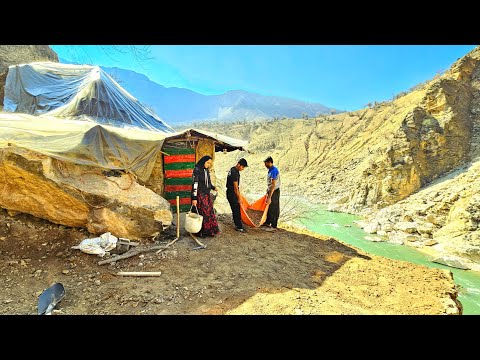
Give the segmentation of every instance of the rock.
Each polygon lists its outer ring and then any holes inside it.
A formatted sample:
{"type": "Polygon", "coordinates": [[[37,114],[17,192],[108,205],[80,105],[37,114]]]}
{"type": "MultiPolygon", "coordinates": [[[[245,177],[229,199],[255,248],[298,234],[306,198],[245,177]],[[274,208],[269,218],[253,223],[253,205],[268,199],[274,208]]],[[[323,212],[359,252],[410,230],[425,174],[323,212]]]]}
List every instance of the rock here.
{"type": "Polygon", "coordinates": [[[0,241],[4,241],[6,238],[7,237],[0,237],[0,241]]]}
{"type": "Polygon", "coordinates": [[[428,214],[425,218],[426,221],[436,225],[443,225],[443,221],[439,218],[432,214],[428,214]]]}
{"type": "Polygon", "coordinates": [[[417,241],[418,241],[422,238],[418,235],[416,235],[408,234],[407,236],[406,234],[405,240],[412,242],[417,241]]]}
{"type": "Polygon", "coordinates": [[[387,234],[386,232],[382,230],[378,230],[377,233],[377,235],[382,236],[386,236],[387,234]]]}
{"type": "Polygon", "coordinates": [[[428,240],[423,243],[423,245],[428,246],[434,246],[432,245],[438,244],[438,242],[432,239],[430,239],[428,240]]]}
{"type": "Polygon", "coordinates": [[[19,214],[20,214],[20,212],[12,210],[7,210],[8,215],[11,217],[13,217],[19,214]]]}
{"type": "Polygon", "coordinates": [[[343,196],[337,200],[336,199],[335,204],[344,204],[348,202],[349,198],[349,196],[347,195],[345,195],[343,196]]]}
{"type": "Polygon", "coordinates": [[[470,267],[460,260],[453,257],[447,256],[442,256],[436,258],[430,261],[437,263],[452,267],[461,269],[465,270],[469,270],[471,268],[470,267]]]}
{"type": "Polygon", "coordinates": [[[69,274],[70,271],[67,269],[63,270],[62,269],[62,273],[66,275],[69,274]]]}
{"type": "Polygon", "coordinates": [[[101,285],[101,281],[97,279],[97,280],[94,281],[94,284],[98,286],[101,285]]]}
{"type": "Polygon", "coordinates": [[[362,228],[363,228],[368,225],[367,224],[365,221],[360,220],[356,220],[352,222],[362,228]]]}
{"type": "Polygon", "coordinates": [[[378,223],[372,223],[368,224],[362,229],[366,232],[372,234],[376,233],[378,228],[378,223]]]}
{"type": "Polygon", "coordinates": [[[384,241],[381,238],[377,237],[365,236],[364,239],[374,242],[379,242],[384,241]]]}
{"type": "Polygon", "coordinates": [[[0,179],[6,178],[7,180],[3,190],[11,195],[0,197],[0,207],[26,213],[69,227],[86,227],[93,235],[111,231],[115,236],[138,240],[155,236],[162,228],[171,225],[172,215],[169,202],[146,187],[141,185],[132,177],[128,180],[125,175],[125,182],[131,181],[131,185],[128,190],[120,191],[118,185],[102,176],[94,175],[102,172],[98,169],[74,164],[62,165],[68,168],[69,177],[63,177],[56,170],[57,160],[44,155],[15,146],[0,148],[0,179]]]}
{"type": "Polygon", "coordinates": [[[386,232],[390,232],[394,230],[393,225],[390,223],[385,223],[381,225],[381,230],[382,230],[386,232]]]}
{"type": "Polygon", "coordinates": [[[390,236],[387,242],[394,244],[403,245],[405,241],[405,234],[397,232],[393,232],[390,236]]]}
{"type": "Polygon", "coordinates": [[[417,227],[416,229],[417,224],[414,222],[399,222],[394,225],[394,229],[408,233],[413,233],[417,231],[417,227]]]}
{"type": "Polygon", "coordinates": [[[417,229],[418,233],[423,234],[432,234],[432,233],[436,228],[432,223],[428,222],[424,223],[417,226],[417,229]]]}

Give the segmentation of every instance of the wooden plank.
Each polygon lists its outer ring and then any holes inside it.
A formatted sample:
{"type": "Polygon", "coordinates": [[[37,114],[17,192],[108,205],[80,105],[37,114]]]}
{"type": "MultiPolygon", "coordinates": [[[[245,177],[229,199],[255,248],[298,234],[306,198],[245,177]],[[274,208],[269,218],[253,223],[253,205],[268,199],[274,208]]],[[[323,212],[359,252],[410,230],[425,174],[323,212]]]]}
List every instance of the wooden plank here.
{"type": "Polygon", "coordinates": [[[156,272],[118,272],[117,275],[122,276],[126,276],[145,277],[157,277],[161,275],[163,273],[160,271],[156,272]]]}

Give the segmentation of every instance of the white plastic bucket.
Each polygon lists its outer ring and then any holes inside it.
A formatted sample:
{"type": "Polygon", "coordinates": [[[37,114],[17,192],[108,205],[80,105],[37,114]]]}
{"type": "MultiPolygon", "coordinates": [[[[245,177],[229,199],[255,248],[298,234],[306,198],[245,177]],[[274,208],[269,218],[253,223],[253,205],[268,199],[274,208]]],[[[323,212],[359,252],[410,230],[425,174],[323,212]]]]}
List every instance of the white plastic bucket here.
{"type": "Polygon", "coordinates": [[[197,207],[196,206],[197,212],[197,213],[193,212],[192,211],[193,204],[190,209],[191,210],[186,213],[185,220],[185,230],[190,233],[197,233],[201,230],[203,221],[203,216],[198,214],[198,211],[197,207]]]}

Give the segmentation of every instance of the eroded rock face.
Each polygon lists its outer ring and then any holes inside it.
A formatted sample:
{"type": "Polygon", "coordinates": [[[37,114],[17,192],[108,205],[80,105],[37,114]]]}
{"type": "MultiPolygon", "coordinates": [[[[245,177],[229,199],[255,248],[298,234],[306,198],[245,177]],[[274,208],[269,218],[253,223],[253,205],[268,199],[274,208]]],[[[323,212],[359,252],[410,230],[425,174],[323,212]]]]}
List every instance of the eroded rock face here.
{"type": "Polygon", "coordinates": [[[145,187],[138,184],[133,175],[124,174],[120,177],[107,177],[102,174],[102,169],[82,166],[63,162],[34,152],[12,146],[0,150],[0,206],[11,211],[23,212],[63,225],[87,228],[92,234],[99,234],[109,231],[115,236],[139,240],[152,237],[171,224],[172,216],[169,204],[166,200],[145,187]]]}
{"type": "MultiPolygon", "coordinates": [[[[316,202],[332,204],[337,211],[359,213],[367,207],[374,211],[404,199],[432,181],[461,166],[480,154],[480,48],[477,48],[453,65],[449,71],[419,88],[392,101],[374,104],[369,108],[330,116],[323,115],[313,119],[294,119],[260,122],[244,125],[229,125],[227,132],[233,136],[250,140],[249,147],[253,154],[228,154],[219,158],[225,159],[225,165],[217,164],[219,176],[224,176],[239,157],[246,156],[255,167],[251,166],[242,172],[242,185],[246,192],[265,193],[265,173],[262,159],[271,154],[282,175],[282,193],[305,196],[316,202]]],[[[218,129],[209,128],[212,132],[218,129]]]]}
{"type": "Polygon", "coordinates": [[[479,188],[480,190],[480,160],[467,165],[437,180],[411,196],[393,205],[386,207],[369,217],[362,227],[369,229],[373,225],[378,226],[386,231],[386,235],[392,243],[399,238],[406,238],[409,234],[415,236],[414,240],[418,246],[429,246],[440,254],[454,254],[477,263],[476,269],[480,269],[480,200],[479,188]]]}

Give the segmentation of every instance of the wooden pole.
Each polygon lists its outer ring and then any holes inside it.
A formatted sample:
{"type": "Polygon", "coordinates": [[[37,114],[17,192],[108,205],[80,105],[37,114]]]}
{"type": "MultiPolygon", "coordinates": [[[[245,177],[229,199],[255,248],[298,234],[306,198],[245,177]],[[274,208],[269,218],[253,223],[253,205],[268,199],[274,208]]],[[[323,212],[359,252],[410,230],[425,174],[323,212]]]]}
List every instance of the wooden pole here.
{"type": "Polygon", "coordinates": [[[180,229],[180,212],[179,208],[180,206],[179,200],[179,196],[176,196],[177,215],[177,232],[176,236],[178,240],[179,237],[180,229]]]}
{"type": "Polygon", "coordinates": [[[190,236],[194,239],[196,243],[200,245],[201,247],[206,248],[207,246],[201,242],[191,233],[190,232],[190,236]]]}
{"type": "Polygon", "coordinates": [[[159,272],[118,272],[117,275],[122,276],[135,276],[144,277],[155,276],[159,276],[162,274],[160,270],[159,272]]]}

